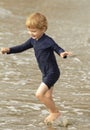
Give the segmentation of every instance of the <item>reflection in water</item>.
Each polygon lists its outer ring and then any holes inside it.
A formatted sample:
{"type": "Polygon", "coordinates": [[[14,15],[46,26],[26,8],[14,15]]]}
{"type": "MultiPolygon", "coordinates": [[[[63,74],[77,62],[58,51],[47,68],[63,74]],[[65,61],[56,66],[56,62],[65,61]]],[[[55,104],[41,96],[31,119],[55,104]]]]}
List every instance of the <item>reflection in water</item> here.
{"type": "Polygon", "coordinates": [[[55,101],[62,114],[68,118],[72,123],[66,128],[54,125],[52,126],[47,126],[42,122],[48,113],[43,105],[39,103],[35,97],[35,93],[37,88],[41,81],[41,74],[37,66],[36,60],[34,56],[33,50],[29,50],[21,54],[12,55],[6,56],[8,55],[0,55],[0,126],[1,130],[7,130],[5,129],[14,130],[30,130],[34,129],[41,130],[41,129],[46,130],[89,130],[90,124],[90,92],[89,94],[90,88],[90,73],[89,69],[90,63],[90,56],[89,58],[90,52],[89,48],[90,38],[90,19],[89,15],[90,1],[86,2],[85,0],[62,0],[57,1],[55,0],[51,0],[49,5],[47,0],[45,0],[43,3],[42,0],[38,0],[38,2],[30,0],[25,1],[15,0],[16,1],[9,0],[9,4],[7,0],[1,0],[0,3],[0,34],[0,47],[7,47],[19,44],[23,42],[28,38],[27,31],[24,25],[25,24],[25,20],[28,14],[36,11],[40,11],[46,15],[49,21],[49,28],[47,32],[49,34],[65,49],[73,51],[74,55],[66,60],[62,59],[56,55],[59,65],[61,69],[61,76],[60,80],[56,83],[54,97],[55,97],[55,101]]]}

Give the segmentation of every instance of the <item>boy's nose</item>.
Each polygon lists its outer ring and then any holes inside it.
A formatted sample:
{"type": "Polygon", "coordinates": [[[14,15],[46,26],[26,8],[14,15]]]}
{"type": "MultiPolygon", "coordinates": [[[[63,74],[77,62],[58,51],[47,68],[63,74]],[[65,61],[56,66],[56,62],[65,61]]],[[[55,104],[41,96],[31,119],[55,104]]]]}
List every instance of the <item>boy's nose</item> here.
{"type": "Polygon", "coordinates": [[[31,35],[31,32],[29,30],[28,33],[29,34],[31,35]]]}

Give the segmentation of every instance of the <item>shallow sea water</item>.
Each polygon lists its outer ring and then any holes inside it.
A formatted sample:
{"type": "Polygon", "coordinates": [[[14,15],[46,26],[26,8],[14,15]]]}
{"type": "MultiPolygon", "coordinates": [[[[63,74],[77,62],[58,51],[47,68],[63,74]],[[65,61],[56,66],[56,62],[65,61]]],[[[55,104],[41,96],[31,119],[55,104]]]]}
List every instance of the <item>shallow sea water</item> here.
{"type": "Polygon", "coordinates": [[[0,130],[44,130],[90,130],[90,16],[90,1],[88,0],[48,0],[43,0],[45,1],[40,0],[36,1],[28,0],[27,1],[21,0],[0,0],[0,47],[9,47],[20,44],[27,40],[29,37],[25,25],[25,21],[28,15],[33,12],[41,12],[46,15],[49,23],[49,28],[48,26],[47,34],[53,37],[56,42],[63,48],[73,52],[73,56],[66,59],[61,59],[57,54],[56,56],[61,72],[61,76],[57,83],[55,84],[53,96],[58,108],[62,113],[62,115],[66,117],[71,123],[67,128],[61,127],[57,125],[50,126],[46,126],[43,122],[44,118],[48,115],[48,113],[44,105],[39,102],[35,97],[35,93],[41,81],[41,73],[38,68],[34,54],[32,49],[24,52],[20,54],[8,55],[0,55],[0,130]]]}

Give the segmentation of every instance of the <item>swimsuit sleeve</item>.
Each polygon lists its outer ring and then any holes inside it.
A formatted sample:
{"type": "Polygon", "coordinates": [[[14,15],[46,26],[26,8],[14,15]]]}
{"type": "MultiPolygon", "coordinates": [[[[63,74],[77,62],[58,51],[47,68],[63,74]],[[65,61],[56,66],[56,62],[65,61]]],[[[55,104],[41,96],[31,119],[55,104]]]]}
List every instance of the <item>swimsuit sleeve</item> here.
{"type": "Polygon", "coordinates": [[[33,47],[31,43],[31,39],[28,40],[24,43],[20,45],[16,46],[10,48],[10,52],[6,54],[16,53],[19,53],[24,51],[28,49],[33,47]]]}
{"type": "Polygon", "coordinates": [[[59,55],[61,55],[59,54],[65,51],[64,49],[63,49],[53,41],[51,42],[53,42],[52,47],[55,52],[59,55]]]}
{"type": "MultiPolygon", "coordinates": [[[[53,47],[54,51],[60,56],[60,53],[65,52],[65,50],[59,46],[54,42],[53,47]]],[[[66,56],[62,57],[65,59],[68,57],[66,56]]]]}

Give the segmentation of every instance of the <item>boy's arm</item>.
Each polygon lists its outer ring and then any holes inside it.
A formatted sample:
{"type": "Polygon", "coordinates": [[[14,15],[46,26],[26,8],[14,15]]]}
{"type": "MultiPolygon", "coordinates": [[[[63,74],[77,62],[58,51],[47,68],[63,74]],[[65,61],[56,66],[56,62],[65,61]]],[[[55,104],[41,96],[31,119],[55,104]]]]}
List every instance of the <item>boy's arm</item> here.
{"type": "Polygon", "coordinates": [[[57,54],[63,58],[68,58],[66,57],[72,54],[73,53],[69,52],[68,52],[63,49],[54,42],[53,46],[54,50],[57,54]]]}
{"type": "Polygon", "coordinates": [[[63,49],[51,38],[49,42],[50,42],[51,45],[53,50],[59,55],[61,55],[59,54],[66,51],[63,49]]]}
{"type": "MultiPolygon", "coordinates": [[[[66,51],[63,49],[53,41],[53,46],[52,46],[54,51],[60,56],[61,52],[62,53],[66,51]]],[[[66,57],[65,56],[65,58],[66,58],[66,57]]]]}
{"type": "Polygon", "coordinates": [[[33,47],[31,43],[31,40],[30,39],[28,40],[23,44],[9,48],[3,48],[1,49],[1,53],[3,54],[7,53],[5,54],[18,53],[19,53],[24,51],[28,49],[33,47]]]}

